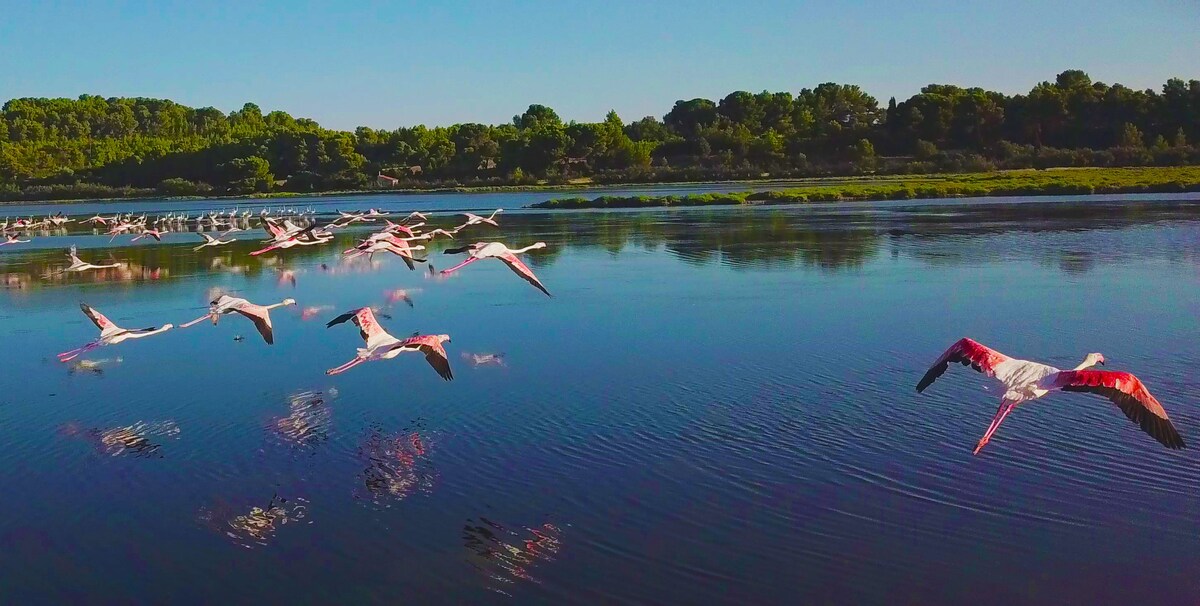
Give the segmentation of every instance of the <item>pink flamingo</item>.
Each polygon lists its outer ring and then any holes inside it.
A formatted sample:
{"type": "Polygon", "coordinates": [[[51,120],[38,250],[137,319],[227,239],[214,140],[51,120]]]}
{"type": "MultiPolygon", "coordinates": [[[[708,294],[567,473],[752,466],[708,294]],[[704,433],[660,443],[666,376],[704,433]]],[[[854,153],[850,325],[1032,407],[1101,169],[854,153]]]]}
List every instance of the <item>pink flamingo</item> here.
{"type": "Polygon", "coordinates": [[[232,297],[228,295],[222,295],[210,303],[210,309],[208,313],[194,320],[181,325],[180,328],[187,328],[210,317],[215,326],[218,322],[219,316],[235,312],[251,320],[255,325],[258,331],[268,345],[273,344],[273,329],[269,311],[276,308],[285,306],[296,305],[296,300],[288,298],[279,303],[265,306],[253,304],[244,299],[232,297]]]}
{"type": "Polygon", "coordinates": [[[0,246],[20,244],[21,243],[28,243],[32,240],[19,240],[16,236],[12,235],[7,235],[5,241],[0,242],[0,246]]]}
{"type": "Polygon", "coordinates": [[[68,255],[72,264],[58,272],[60,274],[68,272],[80,272],[97,269],[119,268],[124,266],[124,264],[117,262],[99,265],[88,263],[81,260],[77,255],[77,249],[73,244],[68,250],[68,255]]]}
{"type": "Polygon", "coordinates": [[[102,314],[84,303],[80,303],[81,311],[102,331],[98,339],[78,348],[61,353],[57,355],[60,362],[66,362],[98,347],[118,344],[127,340],[141,338],[164,332],[172,328],[173,324],[166,324],[159,328],[153,327],[141,329],[123,329],[116,325],[102,314]]]}
{"type": "Polygon", "coordinates": [[[327,375],[339,374],[363,362],[390,359],[404,352],[418,351],[424,354],[428,363],[444,380],[449,381],[453,378],[447,355],[441,343],[450,341],[449,335],[415,335],[406,339],[398,339],[386,332],[378,323],[370,308],[362,308],[341,315],[327,323],[327,328],[350,320],[360,328],[360,334],[366,343],[366,348],[360,348],[355,358],[342,365],[327,371],[327,375]]]}
{"type": "Polygon", "coordinates": [[[441,271],[441,275],[447,275],[469,264],[481,259],[496,258],[504,262],[512,271],[548,296],[552,296],[528,267],[515,256],[531,250],[545,248],[546,244],[540,241],[521,249],[509,249],[504,244],[497,242],[478,242],[465,247],[444,250],[444,254],[457,254],[465,252],[469,255],[468,259],[453,267],[441,271]]]}
{"type": "Polygon", "coordinates": [[[1164,408],[1149,392],[1136,376],[1126,372],[1085,370],[1095,365],[1105,363],[1104,356],[1098,353],[1089,353],[1082,363],[1073,369],[1064,371],[1044,364],[1009,357],[968,338],[963,338],[950,347],[931,367],[917,385],[917,392],[923,391],[947,370],[949,364],[955,362],[970,366],[982,373],[999,381],[1007,388],[993,421],[974,450],[975,455],[985,446],[1008,414],[1019,404],[1042,397],[1055,390],[1095,393],[1107,397],[1116,404],[1129,419],[1140,425],[1141,429],[1170,449],[1185,448],[1184,442],[1170,421],[1164,408]]]}
{"type": "Polygon", "coordinates": [[[135,242],[141,239],[148,237],[152,237],[157,241],[161,242],[163,233],[157,230],[149,229],[143,229],[140,234],[132,239],[131,242],[135,242]]]}
{"type": "Polygon", "coordinates": [[[233,238],[226,240],[213,237],[205,233],[199,233],[198,235],[204,239],[204,243],[192,249],[194,252],[206,247],[214,247],[229,244],[237,240],[233,238]]]}
{"type": "Polygon", "coordinates": [[[332,235],[324,236],[314,232],[315,226],[306,229],[294,235],[273,242],[268,246],[250,253],[251,256],[257,256],[276,249],[287,249],[296,246],[303,246],[318,245],[327,243],[333,239],[332,235]]]}
{"type": "Polygon", "coordinates": [[[416,258],[412,253],[417,250],[425,250],[423,245],[411,246],[404,239],[393,237],[374,241],[365,241],[354,248],[342,252],[349,258],[354,258],[364,255],[371,257],[377,252],[389,252],[401,257],[410,270],[415,270],[414,262],[426,262],[425,258],[416,258]]]}
{"type": "Polygon", "coordinates": [[[456,232],[466,227],[482,223],[486,223],[494,226],[499,227],[498,223],[495,219],[496,215],[504,211],[502,208],[498,208],[491,213],[491,215],[486,218],[472,213],[461,213],[461,215],[467,218],[466,222],[459,226],[455,230],[456,232]]]}

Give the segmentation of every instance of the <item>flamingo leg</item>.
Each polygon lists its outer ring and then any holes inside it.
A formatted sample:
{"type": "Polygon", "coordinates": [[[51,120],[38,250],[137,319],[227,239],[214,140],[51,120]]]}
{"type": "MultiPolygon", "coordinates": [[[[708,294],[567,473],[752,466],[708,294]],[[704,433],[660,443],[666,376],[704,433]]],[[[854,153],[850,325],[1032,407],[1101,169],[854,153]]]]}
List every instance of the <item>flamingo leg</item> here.
{"type": "Polygon", "coordinates": [[[60,353],[58,355],[60,362],[67,362],[79,356],[100,346],[100,342],[94,341],[83,346],[66,352],[60,353]]]}
{"type": "Polygon", "coordinates": [[[479,259],[475,257],[470,257],[459,264],[443,271],[439,272],[443,275],[449,274],[479,259]]]}
{"type": "Polygon", "coordinates": [[[342,373],[359,364],[367,360],[367,358],[361,357],[357,357],[342,365],[325,371],[327,375],[334,375],[342,373]]]}
{"type": "Polygon", "coordinates": [[[204,320],[209,318],[213,314],[206,314],[196,319],[180,325],[179,324],[179,328],[187,328],[204,320]]]}
{"type": "Polygon", "coordinates": [[[989,441],[992,436],[1006,417],[1015,407],[1019,402],[1015,400],[1003,399],[991,424],[984,435],[978,443],[972,454],[977,454],[989,441]]]}

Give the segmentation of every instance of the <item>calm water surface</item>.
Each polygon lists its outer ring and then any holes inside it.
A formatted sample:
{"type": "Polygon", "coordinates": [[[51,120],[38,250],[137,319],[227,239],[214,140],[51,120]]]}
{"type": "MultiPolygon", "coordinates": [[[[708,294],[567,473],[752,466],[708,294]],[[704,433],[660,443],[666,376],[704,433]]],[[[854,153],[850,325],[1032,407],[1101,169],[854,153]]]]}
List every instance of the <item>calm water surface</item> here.
{"type": "MultiPolygon", "coordinates": [[[[957,367],[921,396],[912,389],[924,370],[954,340],[966,334],[1009,354],[1071,367],[1090,351],[1104,352],[1111,368],[1135,371],[1164,404],[1188,443],[1200,445],[1200,341],[1197,337],[1200,200],[1153,198],[895,203],[786,208],[503,214],[501,231],[476,226],[471,238],[550,244],[527,259],[556,298],[547,298],[491,260],[439,281],[389,258],[347,265],[336,254],[358,234],[342,234],[334,246],[249,258],[261,230],[232,246],[193,253],[195,233],[131,245],[76,227],[0,250],[0,352],[6,378],[0,399],[0,602],[179,603],[568,603],[736,604],[889,603],[1195,604],[1200,597],[1200,471],[1193,450],[1168,452],[1095,395],[1059,394],[1016,412],[979,457],[970,456],[1000,397],[986,378],[957,367]],[[273,312],[277,344],[267,347],[241,317],[92,351],[86,364],[59,364],[53,355],[94,339],[96,330],[77,308],[84,300],[127,328],[182,322],[199,316],[214,287],[266,304],[292,296],[300,305],[273,312]],[[350,359],[361,342],[352,326],[323,327],[328,318],[363,305],[378,305],[394,335],[448,332],[455,381],[443,383],[418,356],[365,364],[333,378],[323,372],[350,359]],[[42,277],[62,266],[70,243],[88,260],[118,259],[127,268],[64,278],[42,277]],[[475,365],[464,354],[502,354],[502,364],[475,365]],[[414,305],[387,302],[395,289],[406,289],[414,305]]],[[[490,198],[442,196],[439,209],[496,206],[490,198]]],[[[347,206],[420,207],[425,198],[342,202],[347,206]]],[[[453,263],[439,242],[430,257],[440,269],[453,263]]]]}

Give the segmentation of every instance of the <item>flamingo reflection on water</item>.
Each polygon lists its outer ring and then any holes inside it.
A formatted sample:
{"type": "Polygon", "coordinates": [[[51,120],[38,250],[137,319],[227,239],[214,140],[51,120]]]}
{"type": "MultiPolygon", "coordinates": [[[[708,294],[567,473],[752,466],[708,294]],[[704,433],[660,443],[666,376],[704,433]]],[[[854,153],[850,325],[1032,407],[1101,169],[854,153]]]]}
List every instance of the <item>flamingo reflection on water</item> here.
{"type": "Polygon", "coordinates": [[[100,337],[96,340],[78,348],[61,353],[57,355],[60,362],[67,362],[87,352],[99,347],[118,344],[127,340],[143,338],[164,332],[172,328],[172,324],[166,324],[159,328],[154,327],[130,330],[119,327],[102,314],[84,303],[80,303],[80,307],[83,312],[101,331],[100,337]]]}
{"type": "Polygon", "coordinates": [[[1087,370],[1092,366],[1105,363],[1105,357],[1098,353],[1089,353],[1083,362],[1071,370],[1063,370],[1035,362],[1011,358],[968,338],[963,338],[951,346],[933,365],[915,387],[918,392],[923,391],[947,370],[949,363],[961,363],[1001,382],[1006,388],[999,408],[992,422],[974,450],[975,455],[984,447],[1009,413],[1019,404],[1043,397],[1056,390],[1094,393],[1106,397],[1116,404],[1128,418],[1136,423],[1156,440],[1171,450],[1185,448],[1184,442],[1170,421],[1165,410],[1135,375],[1125,372],[1087,370]]]}

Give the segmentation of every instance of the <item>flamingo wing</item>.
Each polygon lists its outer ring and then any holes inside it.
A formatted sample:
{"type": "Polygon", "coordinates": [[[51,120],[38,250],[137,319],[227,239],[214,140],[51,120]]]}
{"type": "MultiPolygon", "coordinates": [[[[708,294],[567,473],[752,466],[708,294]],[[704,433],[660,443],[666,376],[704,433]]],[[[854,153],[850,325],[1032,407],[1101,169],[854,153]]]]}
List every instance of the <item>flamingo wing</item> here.
{"type": "Polygon", "coordinates": [[[552,296],[530,269],[520,260],[514,255],[510,253],[504,253],[496,256],[502,261],[515,273],[548,296],[552,296]]]}
{"type": "Polygon", "coordinates": [[[420,347],[420,351],[425,354],[425,358],[430,365],[438,374],[442,378],[447,381],[453,380],[453,376],[446,352],[440,344],[424,345],[420,347]]]}
{"type": "Polygon", "coordinates": [[[970,366],[976,370],[990,377],[995,377],[995,367],[1010,358],[971,339],[964,337],[952,345],[930,368],[922,378],[916,387],[917,392],[921,392],[946,372],[949,363],[959,363],[970,366]]]}
{"type": "Polygon", "coordinates": [[[260,334],[268,345],[273,345],[273,329],[270,317],[268,311],[264,310],[260,311],[256,309],[247,309],[247,306],[241,306],[232,310],[251,320],[260,334]]]}
{"type": "Polygon", "coordinates": [[[1139,425],[1142,430],[1169,449],[1183,449],[1185,445],[1181,437],[1170,421],[1164,408],[1135,375],[1126,372],[1095,370],[1075,370],[1061,372],[1048,376],[1040,386],[1045,389],[1058,389],[1071,392],[1088,392],[1104,396],[1116,404],[1129,419],[1139,425]]]}
{"type": "Polygon", "coordinates": [[[415,347],[424,354],[427,361],[440,377],[447,381],[453,380],[453,375],[446,352],[440,342],[429,336],[414,336],[400,342],[397,346],[411,348],[415,347]]]}
{"type": "Polygon", "coordinates": [[[372,311],[368,306],[340,315],[326,324],[327,328],[350,320],[359,328],[361,336],[369,349],[372,349],[386,340],[389,335],[378,323],[372,311]]]}
{"type": "Polygon", "coordinates": [[[101,331],[101,335],[120,329],[104,315],[86,304],[81,302],[80,307],[83,312],[101,331]]]}

